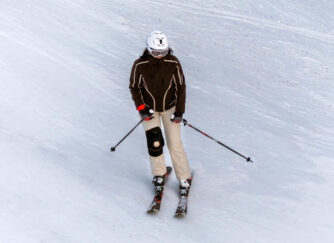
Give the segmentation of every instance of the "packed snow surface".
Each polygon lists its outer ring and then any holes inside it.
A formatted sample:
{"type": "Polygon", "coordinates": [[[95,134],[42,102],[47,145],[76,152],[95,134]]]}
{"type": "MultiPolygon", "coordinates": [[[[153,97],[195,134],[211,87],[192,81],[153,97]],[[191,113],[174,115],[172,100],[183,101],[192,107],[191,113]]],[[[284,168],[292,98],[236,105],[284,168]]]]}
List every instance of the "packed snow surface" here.
{"type": "MultiPolygon", "coordinates": [[[[0,0],[0,243],[78,243],[142,242],[285,243],[333,243],[334,208],[334,2],[329,0],[229,0],[221,1],[113,0],[0,0]],[[163,30],[169,38],[175,54],[182,62],[187,84],[187,103],[185,117],[191,124],[254,160],[252,164],[188,127],[182,127],[182,136],[192,169],[195,174],[189,202],[188,215],[180,220],[173,217],[178,200],[178,183],[174,174],[170,177],[160,213],[153,216],[145,214],[153,195],[145,134],[140,126],[111,154],[110,150],[139,120],[128,88],[130,71],[133,62],[144,49],[146,36],[154,29],[163,30]]],[[[172,163],[167,155],[167,165],[172,163]]]]}

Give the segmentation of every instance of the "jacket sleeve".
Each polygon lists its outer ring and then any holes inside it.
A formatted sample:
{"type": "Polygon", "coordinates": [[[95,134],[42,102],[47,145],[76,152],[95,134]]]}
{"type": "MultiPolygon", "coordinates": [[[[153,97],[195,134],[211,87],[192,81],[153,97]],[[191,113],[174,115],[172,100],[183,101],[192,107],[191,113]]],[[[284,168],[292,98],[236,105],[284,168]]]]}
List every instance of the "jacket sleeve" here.
{"type": "Polygon", "coordinates": [[[140,87],[141,83],[141,76],[138,70],[137,65],[137,61],[133,64],[130,76],[130,81],[129,88],[134,102],[136,107],[137,107],[140,105],[144,104],[144,103],[140,87]]]}
{"type": "Polygon", "coordinates": [[[186,87],[185,80],[183,72],[182,67],[179,61],[176,58],[177,62],[176,69],[174,74],[176,83],[176,93],[177,95],[176,108],[175,112],[184,113],[185,111],[186,93],[186,87]]]}

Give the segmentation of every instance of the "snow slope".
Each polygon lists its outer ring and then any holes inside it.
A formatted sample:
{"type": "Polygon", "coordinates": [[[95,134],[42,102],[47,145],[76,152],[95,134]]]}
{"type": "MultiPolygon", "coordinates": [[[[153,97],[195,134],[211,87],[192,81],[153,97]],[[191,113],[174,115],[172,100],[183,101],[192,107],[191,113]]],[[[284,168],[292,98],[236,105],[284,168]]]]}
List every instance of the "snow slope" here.
{"type": "Polygon", "coordinates": [[[124,242],[333,242],[334,208],[334,100],[333,96],[334,88],[334,2],[327,0],[297,0],[189,1],[145,0],[141,1],[73,0],[64,1],[48,0],[40,1],[0,0],[0,7],[0,230],[0,242],[8,243],[53,242],[61,243],[124,242]],[[190,123],[253,159],[255,163],[249,164],[239,157],[187,127],[183,128],[183,141],[195,175],[188,216],[180,221],[172,217],[178,200],[177,182],[175,176],[170,177],[161,212],[154,217],[144,214],[153,195],[145,137],[142,128],[138,128],[113,154],[108,150],[139,120],[128,89],[129,73],[133,62],[143,50],[146,36],[152,29],[161,29],[167,33],[175,53],[183,64],[187,85],[187,110],[185,116],[190,123]]]}

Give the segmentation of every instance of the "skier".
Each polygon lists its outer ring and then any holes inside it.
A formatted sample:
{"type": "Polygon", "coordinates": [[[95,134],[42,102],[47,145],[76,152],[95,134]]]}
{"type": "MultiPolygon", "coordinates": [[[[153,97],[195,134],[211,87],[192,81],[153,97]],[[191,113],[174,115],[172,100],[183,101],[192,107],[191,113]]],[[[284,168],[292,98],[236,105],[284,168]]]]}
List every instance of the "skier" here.
{"type": "Polygon", "coordinates": [[[165,136],[175,172],[176,176],[179,181],[181,196],[187,196],[191,185],[191,172],[188,161],[180,136],[180,126],[183,119],[183,113],[185,112],[186,86],[184,76],[180,62],[173,54],[172,50],[169,46],[168,40],[165,34],[160,31],[154,31],[147,37],[146,48],[140,58],[135,61],[132,68],[129,87],[131,92],[132,98],[142,119],[146,119],[142,123],[146,134],[152,177],[156,193],[162,194],[164,186],[167,170],[163,152],[164,140],[161,128],[161,119],[163,124],[165,136]]]}

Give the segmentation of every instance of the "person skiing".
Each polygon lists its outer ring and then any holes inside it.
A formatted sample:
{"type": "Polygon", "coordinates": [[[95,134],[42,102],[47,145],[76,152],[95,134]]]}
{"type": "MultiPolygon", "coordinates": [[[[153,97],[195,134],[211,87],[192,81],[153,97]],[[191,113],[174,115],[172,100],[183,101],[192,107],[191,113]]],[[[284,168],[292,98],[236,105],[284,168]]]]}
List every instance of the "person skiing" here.
{"type": "Polygon", "coordinates": [[[191,172],[186,154],[181,139],[181,124],[185,110],[186,92],[186,86],[183,71],[179,61],[173,54],[173,52],[169,45],[167,37],[162,31],[153,31],[147,38],[146,47],[142,55],[134,63],[131,71],[129,88],[137,110],[138,110],[143,121],[143,126],[146,133],[147,143],[150,162],[151,172],[153,176],[153,182],[156,193],[162,193],[164,187],[165,177],[167,170],[164,157],[163,148],[165,143],[161,128],[161,121],[162,121],[167,144],[171,157],[176,176],[180,183],[180,194],[187,197],[191,183],[191,172]]]}

